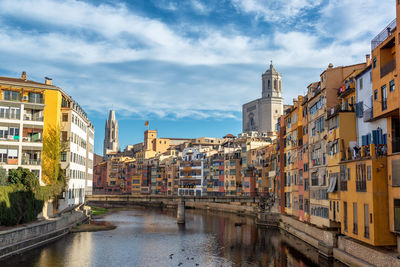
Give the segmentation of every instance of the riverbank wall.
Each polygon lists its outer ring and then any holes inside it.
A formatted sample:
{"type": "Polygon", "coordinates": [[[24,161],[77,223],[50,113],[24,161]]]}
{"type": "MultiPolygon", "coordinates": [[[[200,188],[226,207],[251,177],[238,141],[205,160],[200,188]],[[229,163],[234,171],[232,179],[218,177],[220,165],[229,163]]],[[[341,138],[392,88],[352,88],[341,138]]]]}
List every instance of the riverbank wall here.
{"type": "Polygon", "coordinates": [[[85,211],[70,210],[70,211],[62,213],[59,217],[51,218],[41,221],[36,222],[23,226],[14,227],[0,232],[0,262],[10,256],[12,256],[45,244],[49,243],[69,233],[72,227],[79,223],[83,223],[89,219],[85,211]]]}

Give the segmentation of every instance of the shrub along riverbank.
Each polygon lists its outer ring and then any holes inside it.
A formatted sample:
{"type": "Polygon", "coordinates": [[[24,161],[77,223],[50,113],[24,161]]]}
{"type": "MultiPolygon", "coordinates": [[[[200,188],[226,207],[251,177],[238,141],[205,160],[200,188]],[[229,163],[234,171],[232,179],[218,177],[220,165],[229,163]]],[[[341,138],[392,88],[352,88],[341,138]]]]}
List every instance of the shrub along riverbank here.
{"type": "Polygon", "coordinates": [[[47,186],[40,186],[36,175],[29,170],[19,167],[18,169],[10,170],[7,184],[0,186],[0,225],[7,226],[11,226],[19,224],[31,222],[36,220],[39,213],[42,212],[44,202],[58,195],[62,192],[65,184],[64,179],[61,175],[55,184],[47,186]]]}

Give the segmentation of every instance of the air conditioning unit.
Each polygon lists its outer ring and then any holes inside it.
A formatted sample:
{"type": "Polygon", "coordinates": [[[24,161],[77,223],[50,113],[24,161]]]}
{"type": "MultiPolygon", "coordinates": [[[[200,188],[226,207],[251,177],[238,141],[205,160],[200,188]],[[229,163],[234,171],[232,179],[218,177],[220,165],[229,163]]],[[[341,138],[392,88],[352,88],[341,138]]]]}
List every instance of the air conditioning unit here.
{"type": "Polygon", "coordinates": [[[28,101],[28,96],[23,96],[23,100],[26,101],[28,101]]]}

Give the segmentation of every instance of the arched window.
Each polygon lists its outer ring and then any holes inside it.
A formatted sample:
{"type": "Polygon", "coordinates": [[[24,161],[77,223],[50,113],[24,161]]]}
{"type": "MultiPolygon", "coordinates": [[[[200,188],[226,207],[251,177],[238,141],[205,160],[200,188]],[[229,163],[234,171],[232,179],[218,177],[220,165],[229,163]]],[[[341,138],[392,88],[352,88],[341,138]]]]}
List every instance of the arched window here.
{"type": "Polygon", "coordinates": [[[268,82],[268,89],[271,89],[271,83],[269,79],[268,82]]]}
{"type": "Polygon", "coordinates": [[[277,82],[278,81],[274,80],[274,89],[277,90],[277,82]]]}

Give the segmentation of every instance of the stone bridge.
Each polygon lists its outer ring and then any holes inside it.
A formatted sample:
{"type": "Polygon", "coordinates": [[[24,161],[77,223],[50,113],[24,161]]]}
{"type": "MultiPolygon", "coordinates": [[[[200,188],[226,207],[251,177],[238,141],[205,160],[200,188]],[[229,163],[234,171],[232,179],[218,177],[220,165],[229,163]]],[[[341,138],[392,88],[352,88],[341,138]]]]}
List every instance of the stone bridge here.
{"type": "MultiPolygon", "coordinates": [[[[186,208],[195,208],[231,212],[256,216],[259,201],[259,197],[231,196],[233,197],[226,196],[222,197],[200,196],[202,197],[190,196],[192,197],[185,196],[184,199],[186,208]]],[[[176,208],[178,204],[183,198],[179,196],[165,196],[143,195],[138,196],[130,195],[91,195],[86,197],[86,204],[95,206],[112,207],[139,206],[148,206],[159,207],[176,208]]]]}

